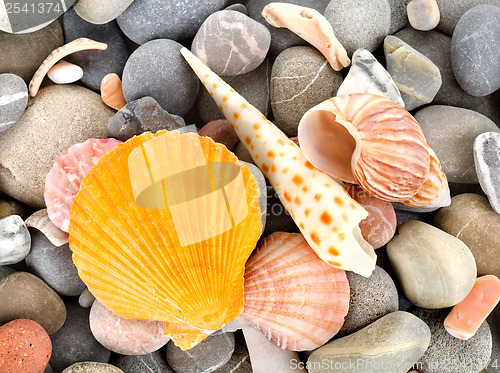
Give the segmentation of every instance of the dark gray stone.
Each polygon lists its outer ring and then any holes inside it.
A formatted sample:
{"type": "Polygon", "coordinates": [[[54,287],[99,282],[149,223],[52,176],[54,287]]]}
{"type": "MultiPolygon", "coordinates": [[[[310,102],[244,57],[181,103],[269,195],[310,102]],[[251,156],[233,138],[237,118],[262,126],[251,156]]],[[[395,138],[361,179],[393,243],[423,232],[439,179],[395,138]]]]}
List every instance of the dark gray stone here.
{"type": "Polygon", "coordinates": [[[0,266],[0,281],[4,278],[11,274],[15,272],[15,270],[7,266],[0,266]]]}
{"type": "Polygon", "coordinates": [[[496,212],[500,214],[500,133],[494,132],[485,132],[476,137],[474,144],[474,162],[477,175],[480,185],[487,196],[491,206],[496,212]]]}
{"type": "Polygon", "coordinates": [[[284,207],[272,186],[267,186],[267,208],[266,225],[265,230],[262,236],[264,237],[272,233],[277,231],[295,233],[300,232],[292,217],[284,207]]]}
{"type": "Polygon", "coordinates": [[[169,367],[161,356],[161,353],[159,350],[145,355],[122,355],[114,354],[109,362],[127,373],[174,373],[174,371],[169,367]]]}
{"type": "Polygon", "coordinates": [[[171,115],[160,106],[153,97],[144,97],[133,101],[129,102],[109,119],[108,124],[108,136],[119,140],[124,141],[148,131],[155,133],[161,130],[172,130],[181,128],[185,126],[184,120],[180,117],[175,115],[171,115]]]}
{"type": "Polygon", "coordinates": [[[248,15],[248,13],[247,9],[244,4],[239,3],[235,3],[235,4],[230,5],[224,10],[231,10],[240,12],[246,15],[248,15]]]}
{"type": "Polygon", "coordinates": [[[242,333],[238,331],[234,334],[235,338],[235,349],[230,360],[226,364],[219,368],[214,371],[214,373],[253,373],[248,350],[242,333]]]}
{"type": "Polygon", "coordinates": [[[78,275],[78,271],[72,260],[72,252],[67,244],[57,247],[48,240],[42,232],[32,228],[32,242],[30,254],[26,258],[26,263],[29,269],[36,275],[43,280],[56,291],[59,295],[74,296],[80,295],[86,287],[78,275]]]}
{"type": "Polygon", "coordinates": [[[28,103],[28,90],[25,82],[18,75],[8,73],[6,74],[0,74],[0,132],[1,132],[13,126],[22,115],[28,103]]]}
{"type": "Polygon", "coordinates": [[[461,17],[454,30],[451,47],[451,59],[453,71],[458,82],[464,91],[474,96],[487,96],[500,88],[500,72],[497,68],[500,64],[500,7],[485,4],[476,6],[468,11],[461,17]]]}
{"type": "Polygon", "coordinates": [[[170,39],[181,42],[193,37],[205,19],[211,14],[216,11],[221,10],[227,5],[228,1],[224,0],[201,1],[195,0],[135,0],[117,19],[119,25],[126,36],[136,43],[143,44],[154,39],[170,39]]]}
{"type": "Polygon", "coordinates": [[[100,92],[101,81],[108,73],[115,73],[121,77],[126,62],[129,55],[126,46],[125,40],[120,30],[115,21],[104,24],[96,24],[90,23],[84,20],[71,8],[64,14],[64,25],[65,41],[69,42],[78,38],[83,37],[89,38],[93,40],[106,43],[108,46],[106,50],[87,50],[71,54],[69,58],[71,62],[81,67],[84,73],[81,82],[94,91],[100,92]]]}
{"type": "Polygon", "coordinates": [[[170,113],[182,116],[188,112],[196,100],[199,87],[199,79],[180,54],[181,45],[173,40],[159,39],[145,43],[132,53],[125,66],[122,79],[122,86],[125,99],[129,102],[147,96],[153,97],[163,109],[170,113]]]}
{"type": "Polygon", "coordinates": [[[407,5],[412,0],[388,0],[389,5],[391,10],[391,23],[390,27],[389,34],[393,34],[398,31],[404,27],[409,23],[407,15],[407,5]]]}
{"type": "Polygon", "coordinates": [[[51,335],[52,347],[52,354],[50,358],[50,364],[55,373],[59,373],[64,369],[77,362],[88,361],[106,363],[110,360],[110,351],[104,348],[94,337],[91,332],[89,321],[89,315],[90,309],[81,307],[76,301],[70,301],[66,303],[67,314],[66,321],[61,329],[51,335]]]}

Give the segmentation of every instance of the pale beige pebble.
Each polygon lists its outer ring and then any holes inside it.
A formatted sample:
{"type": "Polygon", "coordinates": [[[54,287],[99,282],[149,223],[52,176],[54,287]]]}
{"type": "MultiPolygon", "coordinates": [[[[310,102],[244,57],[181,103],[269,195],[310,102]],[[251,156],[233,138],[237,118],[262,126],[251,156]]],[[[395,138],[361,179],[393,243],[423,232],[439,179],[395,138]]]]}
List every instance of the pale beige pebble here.
{"type": "Polygon", "coordinates": [[[87,361],[85,362],[79,362],[75,363],[68,367],[63,370],[62,373],[124,373],[122,370],[115,366],[110,364],[94,362],[87,361]]]}
{"type": "Polygon", "coordinates": [[[73,5],[76,12],[81,18],[90,23],[97,24],[104,24],[110,22],[121,14],[134,0],[79,0],[73,5]]]}
{"type": "Polygon", "coordinates": [[[61,230],[54,225],[48,216],[47,209],[42,209],[32,214],[25,222],[27,227],[31,227],[37,229],[44,234],[51,243],[56,246],[59,247],[69,242],[69,234],[61,230]]]}
{"type": "Polygon", "coordinates": [[[438,5],[436,0],[412,0],[407,6],[407,12],[409,21],[412,27],[417,30],[423,31],[427,31],[431,30],[436,27],[439,23],[440,19],[440,13],[438,5]]]}
{"type": "Polygon", "coordinates": [[[80,66],[70,63],[66,61],[61,61],[53,66],[47,73],[48,77],[56,84],[67,84],[75,82],[81,79],[83,75],[83,70],[80,66]]]}

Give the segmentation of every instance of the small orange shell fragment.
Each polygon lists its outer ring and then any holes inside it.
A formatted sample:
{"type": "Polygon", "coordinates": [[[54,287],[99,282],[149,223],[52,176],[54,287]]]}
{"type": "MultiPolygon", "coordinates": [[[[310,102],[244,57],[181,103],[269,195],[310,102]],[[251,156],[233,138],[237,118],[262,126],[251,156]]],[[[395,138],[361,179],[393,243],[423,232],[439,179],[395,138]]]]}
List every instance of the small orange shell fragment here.
{"type": "Polygon", "coordinates": [[[127,104],[123,93],[121,80],[117,74],[113,73],[105,75],[101,82],[101,96],[104,103],[110,107],[119,110],[127,104]]]}

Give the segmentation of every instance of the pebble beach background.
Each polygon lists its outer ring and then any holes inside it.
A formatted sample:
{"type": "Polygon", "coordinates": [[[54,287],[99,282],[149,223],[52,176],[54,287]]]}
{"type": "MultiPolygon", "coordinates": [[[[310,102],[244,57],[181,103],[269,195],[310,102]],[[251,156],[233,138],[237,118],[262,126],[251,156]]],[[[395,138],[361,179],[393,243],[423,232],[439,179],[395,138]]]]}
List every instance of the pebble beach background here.
{"type": "Polygon", "coordinates": [[[182,373],[280,373],[301,371],[311,363],[309,372],[408,372],[412,366],[373,368],[373,364],[391,360],[396,355],[423,373],[459,373],[500,372],[500,307],[496,307],[472,338],[465,341],[451,336],[442,325],[452,306],[464,299],[478,276],[500,274],[500,0],[411,0],[356,0],[290,0],[286,2],[315,9],[326,17],[352,61],[350,66],[335,72],[318,50],[287,29],[270,26],[260,14],[269,0],[64,0],[60,1],[37,2],[0,2],[0,373],[35,372],[182,373]],[[57,158],[72,146],[92,138],[126,140],[147,131],[172,130],[198,133],[223,144],[245,162],[259,183],[264,238],[274,232],[299,232],[297,227],[215,103],[178,51],[186,46],[292,139],[297,136],[298,123],[307,110],[327,99],[360,87],[373,86],[392,100],[405,106],[419,123],[428,142],[437,155],[448,180],[452,196],[451,205],[438,209],[415,208],[376,200],[352,185],[347,191],[372,214],[360,225],[365,237],[376,249],[377,267],[369,279],[347,271],[350,288],[349,311],[342,328],[332,341],[313,352],[294,353],[278,371],[264,369],[282,357],[274,350],[252,355],[250,340],[241,331],[217,332],[192,349],[183,352],[164,336],[162,322],[121,319],[96,301],[79,277],[65,233],[52,226],[47,216],[44,194],[46,177],[57,158]],[[35,98],[29,95],[28,86],[38,68],[52,51],[82,37],[107,44],[107,50],[80,50],[63,58],[68,64],[52,69],[35,98]],[[100,82],[111,72],[120,76],[126,105],[117,111],[103,102],[100,82]],[[360,358],[364,362],[354,370],[316,362],[360,358]],[[375,346],[380,346],[382,358],[363,357],[375,346]],[[350,352],[340,356],[341,346],[350,352]]]}

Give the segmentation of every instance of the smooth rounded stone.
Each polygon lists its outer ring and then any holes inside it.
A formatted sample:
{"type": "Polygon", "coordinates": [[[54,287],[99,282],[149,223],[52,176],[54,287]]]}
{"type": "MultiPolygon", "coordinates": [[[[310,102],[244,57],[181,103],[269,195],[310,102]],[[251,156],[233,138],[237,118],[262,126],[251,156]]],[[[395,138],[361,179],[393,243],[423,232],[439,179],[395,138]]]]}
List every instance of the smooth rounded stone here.
{"type": "Polygon", "coordinates": [[[263,238],[268,235],[277,231],[284,232],[296,233],[300,232],[298,227],[289,213],[284,207],[281,202],[273,187],[268,185],[267,188],[267,209],[266,222],[265,229],[262,235],[263,238]]]}
{"type": "Polygon", "coordinates": [[[4,31],[8,33],[18,34],[31,33],[45,27],[55,20],[74,4],[76,0],[49,0],[42,2],[17,2],[5,1],[4,6],[0,7],[0,31],[4,31]]]}
{"type": "Polygon", "coordinates": [[[245,5],[240,3],[235,3],[225,8],[225,10],[229,10],[236,11],[240,12],[246,15],[248,15],[248,13],[247,9],[245,5]]]}
{"type": "MultiPolygon", "coordinates": [[[[263,114],[267,117],[270,113],[270,80],[272,65],[268,58],[262,64],[251,72],[241,75],[224,77],[224,81],[232,87],[237,92],[245,98],[248,102],[254,106],[263,114]]],[[[208,92],[205,88],[200,88],[197,100],[196,105],[200,118],[206,123],[219,119],[226,119],[222,112],[208,92]]]]}
{"type": "Polygon", "coordinates": [[[15,272],[15,270],[7,266],[0,266],[0,281],[4,278],[11,274],[15,272]]]}
{"type": "Polygon", "coordinates": [[[467,340],[462,340],[454,337],[447,332],[443,326],[444,320],[449,313],[449,309],[435,310],[430,310],[418,308],[411,312],[426,323],[430,329],[431,333],[431,340],[428,348],[421,358],[416,366],[420,373],[478,373],[487,365],[491,355],[492,347],[492,339],[490,329],[486,321],[482,324],[474,336],[467,340]]]}
{"type": "Polygon", "coordinates": [[[245,4],[248,11],[248,15],[255,20],[267,27],[271,34],[271,44],[268,52],[273,56],[277,56],[284,50],[293,46],[303,45],[307,45],[306,41],[291,31],[286,28],[277,28],[270,25],[262,16],[262,9],[268,4],[274,2],[284,2],[305,7],[312,8],[323,14],[330,0],[246,0],[245,4]]]}
{"type": "Polygon", "coordinates": [[[187,0],[183,1],[171,0],[167,1],[163,0],[135,0],[117,19],[119,26],[126,36],[134,42],[138,44],[143,44],[154,39],[170,39],[181,42],[193,37],[204,21],[209,15],[224,8],[228,0],[215,0],[209,1],[187,0]]]}
{"type": "Polygon", "coordinates": [[[391,10],[391,17],[389,34],[393,34],[400,30],[408,25],[407,8],[407,4],[412,0],[388,0],[389,5],[391,10]]]}
{"type": "Polygon", "coordinates": [[[333,70],[321,53],[314,48],[303,46],[287,48],[276,59],[272,68],[270,92],[271,92],[271,107],[278,127],[289,137],[296,136],[299,122],[305,112],[314,106],[335,95],[342,81],[342,74],[333,70]]]}
{"type": "Polygon", "coordinates": [[[26,258],[26,265],[30,271],[45,282],[61,296],[79,296],[86,287],[78,274],[78,270],[72,260],[72,252],[67,244],[58,247],[52,244],[44,234],[37,230],[32,229],[32,242],[30,254],[26,258]]]}
{"type": "Polygon", "coordinates": [[[337,92],[338,96],[347,94],[358,93],[369,93],[379,95],[387,98],[404,108],[405,106],[399,90],[391,76],[387,71],[367,49],[357,49],[352,56],[351,66],[347,75],[344,79],[337,92]]]}
{"type": "Polygon", "coordinates": [[[483,115],[471,110],[443,105],[432,105],[424,108],[415,113],[414,117],[420,125],[427,141],[437,155],[449,183],[473,184],[478,182],[474,165],[473,150],[473,142],[478,135],[484,132],[500,132],[500,130],[495,123],[483,115]]]}
{"type": "Polygon", "coordinates": [[[209,137],[216,142],[225,145],[228,149],[232,149],[236,144],[239,140],[238,136],[230,124],[227,120],[222,119],[220,120],[215,120],[208,123],[198,131],[198,135],[204,137],[209,137]]]}
{"type": "Polygon", "coordinates": [[[109,350],[113,352],[125,355],[141,355],[150,353],[157,350],[166,344],[170,338],[163,334],[165,327],[165,322],[149,320],[127,319],[114,314],[98,301],[96,300],[91,307],[89,319],[92,333],[99,343],[109,350]]]}
{"type": "Polygon", "coordinates": [[[10,215],[0,220],[0,265],[14,264],[23,260],[30,252],[31,238],[30,234],[22,218],[17,215],[10,215]]]}
{"type": "Polygon", "coordinates": [[[47,365],[43,373],[54,373],[53,369],[51,368],[50,364],[47,364],[47,365]]]}
{"type": "Polygon", "coordinates": [[[111,352],[103,347],[93,336],[90,329],[89,318],[90,309],[81,307],[76,301],[66,301],[67,314],[67,318],[63,327],[51,336],[53,348],[50,364],[55,373],[59,373],[74,363],[85,361],[103,363],[108,363],[110,358],[111,352]]]}
{"type": "Polygon", "coordinates": [[[0,219],[2,219],[8,216],[13,215],[18,215],[22,217],[25,217],[25,212],[23,206],[18,202],[14,200],[8,199],[0,199],[0,219]]]}
{"type": "Polygon", "coordinates": [[[99,92],[102,79],[109,73],[115,73],[121,77],[126,62],[129,56],[125,40],[120,30],[115,21],[98,25],[90,23],[84,20],[76,13],[75,8],[67,10],[64,16],[64,30],[66,43],[81,37],[85,37],[97,41],[106,43],[108,46],[106,50],[87,50],[74,53],[69,56],[69,61],[81,67],[84,73],[81,80],[84,85],[93,90],[99,92]]]}
{"type": "Polygon", "coordinates": [[[141,355],[122,355],[114,354],[109,363],[128,373],[143,373],[147,372],[156,373],[175,373],[165,362],[160,351],[156,351],[149,354],[141,355]]]}
{"type": "Polygon", "coordinates": [[[57,84],[66,84],[75,82],[81,79],[83,75],[83,69],[77,65],[65,61],[61,61],[53,66],[47,73],[47,75],[51,81],[57,84]]]}
{"type": "Polygon", "coordinates": [[[25,82],[29,82],[35,72],[47,56],[55,49],[63,45],[64,41],[63,31],[59,21],[55,21],[49,25],[35,32],[24,34],[11,34],[0,31],[0,50],[2,51],[0,59],[0,73],[12,73],[21,77],[25,82]]]}
{"type": "Polygon", "coordinates": [[[453,72],[451,62],[451,37],[436,31],[430,31],[424,32],[415,30],[412,28],[406,28],[395,34],[395,35],[429,58],[440,70],[442,85],[433,100],[433,104],[439,104],[460,107],[476,111],[486,116],[495,122],[500,123],[500,105],[497,104],[500,99],[500,91],[494,94],[483,97],[477,97],[469,95],[458,85],[453,72]]]}
{"type": "Polygon", "coordinates": [[[473,147],[474,162],[478,180],[484,192],[487,196],[491,206],[495,212],[500,213],[500,133],[494,132],[485,132],[476,137],[473,147]]]}
{"type": "Polygon", "coordinates": [[[397,311],[384,316],[366,327],[350,335],[334,340],[315,350],[308,359],[309,373],[352,372],[352,364],[354,363],[355,371],[361,373],[383,372],[390,373],[404,373],[423,355],[429,344],[431,337],[431,333],[426,323],[410,313],[402,311],[397,311]],[[328,363],[323,365],[324,360],[328,363]]]}
{"type": "Polygon", "coordinates": [[[475,6],[482,4],[489,4],[500,7],[500,0],[437,0],[437,2],[441,15],[439,24],[437,28],[442,32],[450,36],[453,34],[456,25],[462,16],[469,10],[475,6]]]}
{"type": "Polygon", "coordinates": [[[464,242],[457,238],[439,229],[420,221],[408,221],[398,227],[398,233],[387,245],[387,253],[393,268],[405,294],[412,303],[419,307],[432,309],[450,307],[458,303],[464,299],[473,287],[477,273],[476,265],[473,255],[464,242]]]}
{"type": "Polygon", "coordinates": [[[127,61],[123,72],[122,81],[123,92],[127,103],[146,96],[152,96],[163,109],[170,113],[182,116],[187,113],[194,103],[198,94],[199,84],[198,78],[193,71],[187,64],[179,52],[182,46],[173,40],[159,39],[145,43],[134,51],[127,61]],[[166,89],[169,87],[175,87],[175,89],[166,89]]]}
{"type": "Polygon", "coordinates": [[[32,320],[37,322],[46,330],[49,335],[54,333],[61,328],[65,322],[66,316],[66,310],[65,305],[59,296],[44,282],[37,277],[27,272],[15,272],[4,278],[0,283],[0,324],[8,322],[12,320],[23,318],[32,320]]]}
{"type": "Polygon", "coordinates": [[[409,2],[407,8],[408,18],[410,23],[413,28],[422,31],[428,31],[434,28],[438,25],[440,18],[440,13],[437,4],[436,0],[413,0],[409,2]]]}
{"type": "Polygon", "coordinates": [[[73,364],[62,371],[62,373],[125,373],[120,369],[110,364],[103,363],[91,362],[85,361],[87,362],[80,362],[73,364]]]}
{"type": "Polygon", "coordinates": [[[92,305],[96,299],[87,287],[82,291],[82,292],[79,297],[78,302],[80,306],[84,308],[88,308],[92,306],[92,305]]]}
{"type": "Polygon", "coordinates": [[[13,126],[22,115],[28,103],[28,90],[26,84],[22,78],[14,74],[6,73],[0,75],[0,133],[13,126]]]}
{"type": "Polygon", "coordinates": [[[391,19],[391,10],[387,0],[331,0],[324,12],[325,18],[332,24],[335,35],[350,56],[358,49],[366,49],[371,52],[375,51],[383,42],[385,37],[389,34],[391,19]]]}
{"type": "Polygon", "coordinates": [[[500,88],[500,74],[496,68],[500,63],[500,7],[486,4],[476,6],[465,13],[460,19],[456,26],[452,37],[451,52],[451,61],[454,74],[460,86],[469,94],[475,96],[487,96],[500,88]]]}
{"type": "Polygon", "coordinates": [[[431,102],[434,98],[441,86],[442,81],[439,69],[430,59],[400,39],[394,36],[387,36],[384,41],[384,52],[387,64],[387,70],[392,77],[401,94],[406,110],[410,111],[418,107],[431,102]]]}
{"type": "Polygon", "coordinates": [[[90,138],[107,138],[106,124],[114,112],[102,102],[99,95],[85,88],[74,85],[53,85],[41,89],[35,98],[31,100],[29,106],[17,124],[0,135],[0,178],[0,188],[6,193],[24,203],[37,208],[45,208],[44,193],[46,175],[53,166],[55,160],[71,146],[85,141],[90,138]]]}
{"type": "Polygon", "coordinates": [[[73,7],[76,12],[81,18],[90,23],[97,24],[104,24],[113,20],[119,16],[134,0],[79,0],[73,7]]]}
{"type": "Polygon", "coordinates": [[[492,338],[492,351],[490,360],[488,364],[488,367],[483,370],[482,373],[497,373],[500,362],[500,307],[497,306],[488,317],[486,321],[490,327],[492,338]]]}
{"type": "Polygon", "coordinates": [[[260,191],[258,199],[259,206],[261,211],[261,217],[262,231],[264,231],[266,226],[267,206],[267,191],[266,180],[263,174],[259,168],[255,164],[249,163],[242,161],[247,167],[254,177],[256,181],[260,191]]]}
{"type": "Polygon", "coordinates": [[[350,293],[349,310],[345,318],[343,326],[336,335],[335,338],[341,337],[355,332],[367,326],[382,317],[390,313],[398,310],[399,304],[396,286],[391,278],[385,270],[377,265],[371,276],[366,278],[350,271],[346,272],[347,278],[349,282],[350,293]]]}
{"type": "Polygon", "coordinates": [[[251,164],[255,164],[250,154],[246,148],[243,143],[239,142],[234,146],[233,152],[237,157],[240,161],[244,161],[251,164]]]}
{"type": "Polygon", "coordinates": [[[478,276],[490,274],[500,277],[500,262],[496,259],[500,257],[500,215],[493,210],[485,197],[475,194],[465,193],[453,197],[450,205],[439,210],[434,219],[433,224],[437,227],[460,239],[468,246],[474,256],[477,266],[478,276]]]}
{"type": "Polygon", "coordinates": [[[195,36],[190,50],[217,74],[223,76],[233,76],[247,73],[255,69],[264,61],[270,46],[271,38],[269,30],[258,22],[240,12],[228,10],[223,10],[212,14],[205,20],[195,36]]]}
{"type": "Polygon", "coordinates": [[[109,119],[107,128],[108,130],[108,136],[122,141],[126,141],[134,136],[139,135],[148,131],[155,133],[161,130],[172,130],[181,128],[185,126],[184,120],[180,117],[175,115],[171,115],[160,106],[154,98],[146,96],[129,102],[109,119]]]}
{"type": "Polygon", "coordinates": [[[234,351],[235,347],[234,333],[223,333],[216,335],[212,335],[191,349],[183,351],[171,341],[167,344],[166,353],[166,358],[169,365],[176,373],[210,373],[221,367],[229,361],[234,351]]]}
{"type": "Polygon", "coordinates": [[[249,354],[243,334],[241,332],[237,332],[234,334],[235,338],[235,349],[229,361],[224,365],[216,370],[215,373],[253,373],[249,354]]]}
{"type": "Polygon", "coordinates": [[[46,332],[39,324],[34,321],[26,319],[16,319],[0,327],[0,371],[7,373],[27,372],[34,373],[42,373],[46,367],[50,357],[52,347],[50,338],[46,332]]]}

